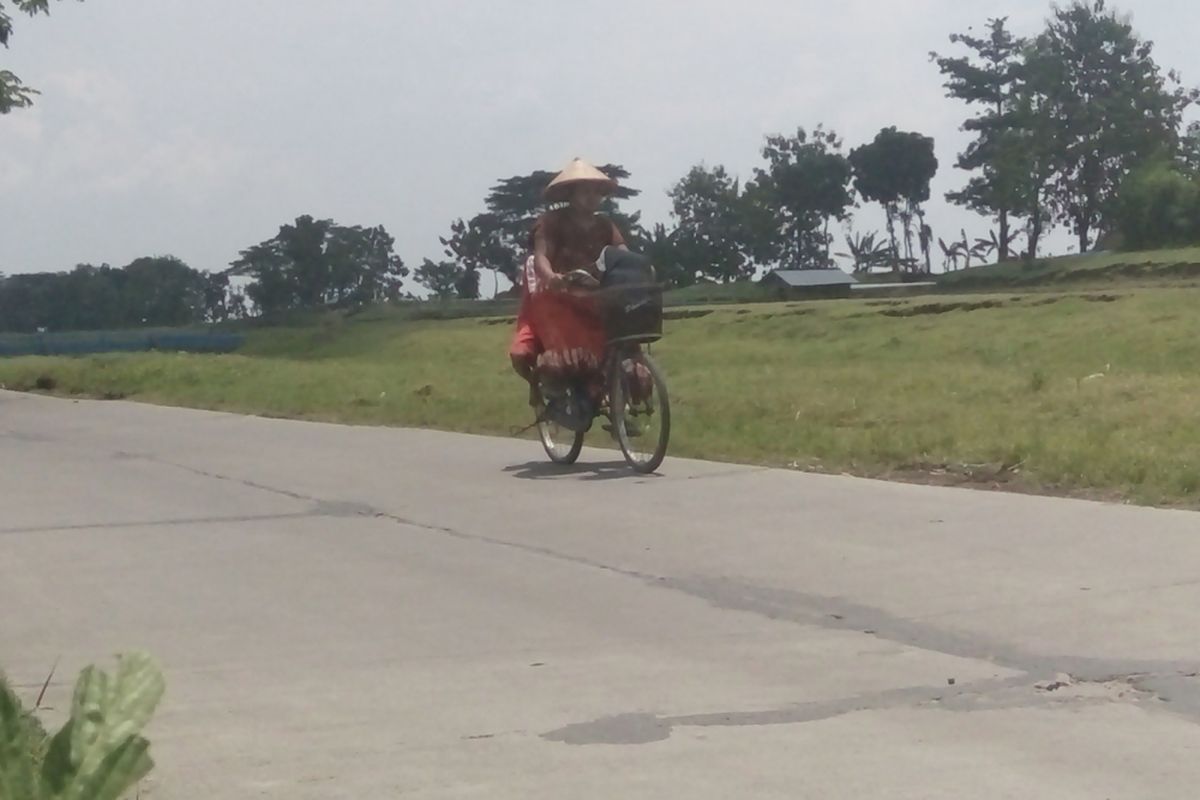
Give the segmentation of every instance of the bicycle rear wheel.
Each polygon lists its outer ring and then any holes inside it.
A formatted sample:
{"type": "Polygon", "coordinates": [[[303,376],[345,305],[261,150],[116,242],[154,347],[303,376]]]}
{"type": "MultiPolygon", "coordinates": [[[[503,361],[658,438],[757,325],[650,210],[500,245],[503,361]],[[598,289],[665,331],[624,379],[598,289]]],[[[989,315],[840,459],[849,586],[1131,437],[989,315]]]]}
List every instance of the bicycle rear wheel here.
{"type": "Polygon", "coordinates": [[[629,350],[618,354],[613,360],[609,383],[610,414],[614,433],[627,462],[635,471],[645,474],[652,473],[660,467],[666,454],[670,433],[670,404],[665,378],[654,360],[647,353],[629,350]]]}
{"type": "Polygon", "coordinates": [[[539,438],[548,457],[553,463],[563,465],[570,465],[575,463],[579,457],[584,443],[584,434],[580,432],[574,432],[552,421],[543,420],[538,422],[539,438]]]}
{"type": "Polygon", "coordinates": [[[548,404],[556,402],[553,398],[548,399],[544,385],[539,383],[538,391],[541,400],[535,411],[539,438],[545,451],[551,462],[561,465],[570,465],[575,463],[579,457],[584,443],[585,432],[571,428],[559,421],[561,415],[553,413],[548,404]]]}

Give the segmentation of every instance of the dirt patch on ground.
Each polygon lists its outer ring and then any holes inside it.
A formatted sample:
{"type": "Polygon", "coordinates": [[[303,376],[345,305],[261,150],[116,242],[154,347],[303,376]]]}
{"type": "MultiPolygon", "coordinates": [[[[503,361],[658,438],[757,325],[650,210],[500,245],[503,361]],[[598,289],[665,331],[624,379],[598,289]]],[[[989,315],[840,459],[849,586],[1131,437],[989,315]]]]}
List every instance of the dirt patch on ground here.
{"type": "Polygon", "coordinates": [[[1141,263],[1117,264],[1098,270],[1080,270],[1076,272],[1066,273],[1066,279],[1114,275],[1128,278],[1149,277],[1193,278],[1200,277],[1200,263],[1194,262],[1178,262],[1169,264],[1149,264],[1141,263]]]}
{"type": "Polygon", "coordinates": [[[1008,464],[959,464],[915,462],[896,467],[892,472],[895,476],[920,476],[927,482],[954,485],[989,485],[1006,488],[1022,479],[1022,463],[1008,464]]]}
{"type": "MultiPolygon", "coordinates": [[[[664,311],[663,320],[680,320],[700,318],[708,316],[715,312],[711,309],[675,309],[664,311]]],[[[512,325],[516,323],[516,317],[493,317],[479,319],[478,324],[486,326],[507,325],[512,325]]],[[[744,310],[737,313],[750,313],[744,310]]]]}
{"type": "Polygon", "coordinates": [[[677,309],[664,311],[663,315],[663,319],[669,321],[702,318],[712,314],[714,310],[690,309],[677,309]]]}
{"type": "MultiPolygon", "coordinates": [[[[901,483],[971,489],[1040,496],[1078,499],[1109,503],[1123,503],[1128,500],[1117,490],[1090,489],[1041,483],[1023,474],[1019,467],[1007,467],[1002,465],[919,465],[914,464],[880,473],[862,475],[901,483]]],[[[1197,504],[1177,504],[1169,507],[1185,509],[1195,509],[1197,504]]]]}
{"type": "Polygon", "coordinates": [[[757,314],[750,316],[748,311],[742,311],[738,312],[738,317],[732,321],[732,324],[753,323],[763,322],[782,317],[796,317],[809,315],[814,313],[813,309],[807,308],[788,310],[776,313],[757,314]]]}
{"type": "Polygon", "coordinates": [[[771,313],[760,315],[755,319],[762,320],[768,320],[779,317],[802,316],[813,313],[813,309],[807,308],[797,308],[777,313],[771,313]]]}
{"type": "Polygon", "coordinates": [[[967,302],[928,303],[917,305],[885,309],[877,313],[884,316],[895,317],[910,317],[928,315],[936,315],[958,311],[968,312],[983,309],[1001,308],[1007,304],[1001,300],[983,300],[985,301],[967,302]]]}
{"type": "Polygon", "coordinates": [[[1075,299],[1087,302],[1111,303],[1123,299],[1126,295],[1101,293],[1090,294],[1069,294],[1055,295],[1032,299],[1022,296],[1014,296],[1007,299],[992,299],[976,301],[960,301],[928,303],[885,308],[875,313],[891,317],[911,317],[929,315],[938,315],[957,311],[968,312],[985,309],[994,309],[1014,305],[1021,305],[1025,307],[1035,307],[1051,305],[1067,300],[1075,299]]]}
{"type": "MultiPolygon", "coordinates": [[[[891,468],[832,470],[818,464],[804,465],[794,463],[788,466],[795,471],[840,475],[918,485],[970,489],[1049,497],[1068,498],[1110,503],[1125,503],[1128,499],[1117,490],[1088,489],[1040,483],[1024,473],[1020,464],[956,464],[915,463],[891,468]]],[[[1200,510],[1200,504],[1176,503],[1157,506],[1189,510],[1200,510]]]]}
{"type": "Polygon", "coordinates": [[[1030,306],[1042,306],[1051,305],[1061,302],[1065,300],[1076,299],[1088,302],[1111,303],[1122,299],[1127,295],[1101,294],[1081,294],[1077,295],[1057,295],[1048,297],[1040,298],[1029,303],[1030,306]]]}

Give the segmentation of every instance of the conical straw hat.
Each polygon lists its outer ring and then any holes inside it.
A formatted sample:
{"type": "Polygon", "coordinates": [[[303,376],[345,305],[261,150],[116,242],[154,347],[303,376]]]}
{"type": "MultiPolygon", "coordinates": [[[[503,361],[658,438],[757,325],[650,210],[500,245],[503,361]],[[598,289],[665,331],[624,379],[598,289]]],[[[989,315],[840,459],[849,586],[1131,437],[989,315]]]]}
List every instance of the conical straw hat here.
{"type": "Polygon", "coordinates": [[[607,193],[612,193],[617,187],[617,182],[607,176],[597,168],[577,157],[548,184],[544,192],[544,197],[551,201],[562,201],[568,198],[570,187],[579,183],[588,182],[597,184],[607,193]]]}

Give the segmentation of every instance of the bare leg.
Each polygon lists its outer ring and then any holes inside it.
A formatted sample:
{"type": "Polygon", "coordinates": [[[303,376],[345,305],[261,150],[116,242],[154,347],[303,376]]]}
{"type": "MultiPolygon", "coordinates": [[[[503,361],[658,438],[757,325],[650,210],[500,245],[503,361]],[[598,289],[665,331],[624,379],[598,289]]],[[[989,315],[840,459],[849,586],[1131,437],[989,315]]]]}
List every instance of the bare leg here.
{"type": "Polygon", "coordinates": [[[533,378],[534,365],[533,358],[527,355],[521,354],[511,354],[510,358],[514,370],[520,377],[528,382],[532,382],[533,378]]]}
{"type": "Polygon", "coordinates": [[[540,403],[540,394],[538,390],[533,357],[522,354],[511,354],[511,361],[514,371],[529,384],[529,405],[536,408],[540,403]]]}

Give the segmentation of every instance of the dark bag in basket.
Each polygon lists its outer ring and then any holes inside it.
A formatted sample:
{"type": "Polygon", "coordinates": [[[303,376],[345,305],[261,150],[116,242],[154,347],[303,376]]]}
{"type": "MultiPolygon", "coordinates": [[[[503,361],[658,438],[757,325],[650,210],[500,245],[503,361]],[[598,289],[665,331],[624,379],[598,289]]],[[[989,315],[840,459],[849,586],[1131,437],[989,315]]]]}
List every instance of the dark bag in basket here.
{"type": "Polygon", "coordinates": [[[663,306],[663,291],[657,280],[650,259],[643,255],[612,247],[605,247],[596,265],[601,274],[599,293],[609,342],[635,342],[646,343],[656,341],[662,337],[663,306]]]}

